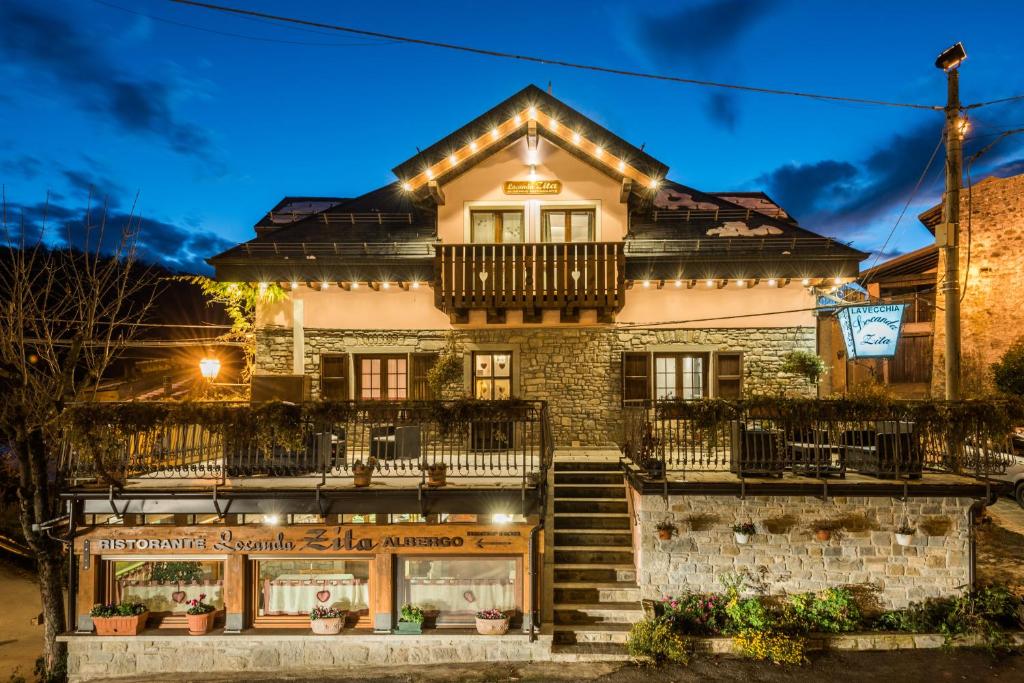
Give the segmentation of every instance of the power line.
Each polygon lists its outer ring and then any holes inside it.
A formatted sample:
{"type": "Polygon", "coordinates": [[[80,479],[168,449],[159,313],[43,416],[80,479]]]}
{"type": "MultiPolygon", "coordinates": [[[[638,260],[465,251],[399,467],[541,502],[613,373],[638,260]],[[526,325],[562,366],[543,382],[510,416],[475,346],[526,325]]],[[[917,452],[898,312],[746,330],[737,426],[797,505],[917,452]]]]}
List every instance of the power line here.
{"type": "Polygon", "coordinates": [[[906,103],[872,99],[826,95],[803,92],[726,83],[642,72],[573,62],[529,55],[524,55],[438,41],[354,28],[346,26],[284,16],[190,0],[168,0],[173,3],[274,22],[320,28],[393,41],[446,49],[487,56],[639,78],[750,92],[798,97],[827,101],[844,102],[935,111],[944,111],[944,106],[916,103],[906,103]]]}
{"type": "Polygon", "coordinates": [[[1021,94],[978,103],[963,106],[962,109],[973,109],[998,104],[1020,100],[1024,100],[1024,94],[1021,94]]]}

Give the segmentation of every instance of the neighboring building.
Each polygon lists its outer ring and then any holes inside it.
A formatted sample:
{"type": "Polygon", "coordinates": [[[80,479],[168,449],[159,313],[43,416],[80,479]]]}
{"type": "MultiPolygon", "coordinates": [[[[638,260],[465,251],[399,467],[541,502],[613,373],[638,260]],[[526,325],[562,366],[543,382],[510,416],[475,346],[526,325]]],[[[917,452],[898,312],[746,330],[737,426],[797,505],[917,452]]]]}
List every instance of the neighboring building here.
{"type": "MultiPolygon", "coordinates": [[[[869,584],[887,606],[951,593],[971,579],[970,505],[987,491],[977,480],[938,471],[957,465],[922,447],[924,435],[897,421],[790,424],[755,413],[697,420],[672,414],[667,399],[738,398],[770,393],[814,397],[809,381],[780,371],[787,352],[816,349],[816,294],[856,278],[864,253],[804,228],[761,193],[704,193],[668,179],[668,166],[537,88],[528,87],[393,169],[397,181],[354,198],[288,197],[257,224],[257,237],[210,259],[219,280],[277,283],[287,296],[258,308],[255,399],[280,398],[303,404],[299,439],[267,444],[265,436],[214,433],[209,422],[158,430],[152,451],[125,443],[119,486],[109,484],[111,464],[73,455],[66,465],[78,522],[77,626],[87,633],[92,603],[131,595],[147,600],[163,627],[182,628],[181,599],[203,590],[213,594],[227,634],[203,638],[138,638],[115,673],[150,674],[170,662],[185,670],[263,670],[429,661],[553,658],[592,642],[605,654],[618,653],[643,599],[689,590],[715,590],[724,572],[760,571],[776,591],[818,590],[832,585],[869,584]],[[349,630],[337,640],[303,637],[310,607],[338,602],[350,610],[349,630]],[[507,610],[516,632],[489,642],[445,627],[471,627],[476,609],[507,610]],[[424,639],[389,637],[406,601],[427,607],[439,630],[424,639]],[[892,532],[902,519],[928,517],[940,531],[905,550],[895,545],[892,532]],[[761,535],[750,545],[736,545],[731,525],[755,520],[761,535]],[[811,531],[823,518],[845,530],[824,547],[811,531]],[[454,355],[454,374],[438,389],[429,378],[454,355]],[[179,587],[157,560],[194,573],[179,587]],[[673,521],[680,534],[658,542],[656,524],[673,521]],[[375,461],[372,483],[358,480],[369,457],[375,461]],[[267,629],[300,628],[296,636],[260,635],[267,629]]],[[[85,635],[69,637],[75,675],[110,674],[110,652],[85,635]]]]}

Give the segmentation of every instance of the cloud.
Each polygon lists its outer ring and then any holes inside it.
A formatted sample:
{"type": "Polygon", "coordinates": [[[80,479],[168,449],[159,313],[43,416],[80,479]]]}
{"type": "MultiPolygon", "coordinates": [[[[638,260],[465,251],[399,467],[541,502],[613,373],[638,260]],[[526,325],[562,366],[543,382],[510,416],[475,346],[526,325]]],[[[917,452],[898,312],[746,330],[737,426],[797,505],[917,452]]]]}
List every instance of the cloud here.
{"type": "Polygon", "coordinates": [[[35,156],[27,154],[24,154],[16,157],[0,161],[0,172],[20,177],[27,180],[34,179],[39,173],[43,164],[41,159],[35,156]]]}
{"type": "Polygon", "coordinates": [[[10,62],[28,67],[33,77],[44,75],[56,83],[62,92],[70,96],[83,108],[104,115],[126,132],[160,137],[177,153],[204,157],[209,155],[211,144],[205,130],[179,119],[172,106],[175,90],[163,82],[134,76],[123,70],[117,62],[102,50],[103,41],[96,40],[63,14],[42,10],[43,3],[35,4],[8,1],[0,3],[0,55],[10,62]]]}
{"type": "Polygon", "coordinates": [[[701,63],[718,54],[729,51],[742,34],[763,17],[774,3],[769,0],[713,0],[695,5],[691,4],[669,14],[642,17],[638,26],[641,41],[663,62],[674,64],[684,61],[692,63],[701,63]]]}
{"type": "Polygon", "coordinates": [[[706,103],[706,109],[711,119],[731,132],[734,131],[738,122],[739,112],[738,104],[734,96],[723,93],[714,93],[707,98],[706,103]]]}
{"type": "Polygon", "coordinates": [[[769,194],[782,202],[788,212],[797,217],[806,216],[826,207],[831,203],[848,198],[852,191],[851,182],[857,178],[859,171],[854,165],[848,162],[832,160],[826,160],[808,164],[787,164],[757,178],[757,182],[766,188],[769,194]]]}
{"type": "Polygon", "coordinates": [[[57,203],[25,205],[11,204],[8,208],[8,240],[16,243],[24,233],[26,243],[31,243],[42,238],[51,244],[95,249],[98,240],[102,251],[109,254],[115,251],[126,227],[137,230],[136,243],[137,257],[142,262],[162,265],[171,270],[180,272],[210,274],[213,270],[205,263],[205,259],[230,247],[235,243],[207,230],[191,230],[174,223],[132,214],[115,209],[72,207],[57,203]]]}

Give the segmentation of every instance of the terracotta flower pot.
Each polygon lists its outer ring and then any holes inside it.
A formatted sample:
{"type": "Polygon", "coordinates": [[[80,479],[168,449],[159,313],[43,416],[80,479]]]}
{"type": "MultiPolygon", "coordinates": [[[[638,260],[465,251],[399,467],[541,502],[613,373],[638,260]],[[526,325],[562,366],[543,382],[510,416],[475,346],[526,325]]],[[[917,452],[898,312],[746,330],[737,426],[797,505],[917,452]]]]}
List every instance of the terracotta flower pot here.
{"type": "Polygon", "coordinates": [[[340,633],[344,623],[345,617],[337,617],[333,618],[323,618],[311,620],[311,629],[314,634],[323,635],[334,635],[340,633]]]}
{"type": "Polygon", "coordinates": [[[353,475],[353,482],[355,487],[367,487],[371,484],[372,474],[372,470],[367,469],[364,471],[355,471],[353,475]]]}
{"type": "Polygon", "coordinates": [[[92,617],[96,634],[100,636],[129,635],[136,636],[144,629],[148,618],[149,611],[133,616],[92,617]]]}
{"type": "Polygon", "coordinates": [[[478,618],[475,620],[477,632],[482,635],[503,635],[508,632],[510,619],[507,617],[503,619],[482,619],[478,618]]]}
{"type": "Polygon", "coordinates": [[[202,635],[208,633],[212,628],[216,611],[202,614],[186,614],[187,620],[189,635],[202,635]]]}
{"type": "Polygon", "coordinates": [[[831,530],[825,529],[819,529],[815,531],[815,538],[820,541],[829,541],[831,537],[831,530]]]}
{"type": "Polygon", "coordinates": [[[671,540],[673,533],[672,529],[658,529],[657,531],[659,539],[665,541],[671,540]]]}
{"type": "Polygon", "coordinates": [[[439,466],[432,466],[427,468],[427,474],[428,476],[427,485],[431,487],[442,487],[446,485],[446,466],[443,465],[439,466]]]}

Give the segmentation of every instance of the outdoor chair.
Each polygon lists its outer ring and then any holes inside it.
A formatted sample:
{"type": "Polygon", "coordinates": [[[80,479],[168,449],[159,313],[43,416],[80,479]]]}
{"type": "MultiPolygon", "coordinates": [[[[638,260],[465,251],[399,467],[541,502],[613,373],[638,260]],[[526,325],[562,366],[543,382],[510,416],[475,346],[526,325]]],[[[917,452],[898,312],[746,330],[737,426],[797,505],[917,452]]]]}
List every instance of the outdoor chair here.
{"type": "Polygon", "coordinates": [[[921,477],[923,466],[923,453],[914,422],[885,421],[876,423],[874,429],[848,429],[841,434],[841,443],[847,467],[862,474],[887,479],[904,477],[916,479],[921,477]]]}

